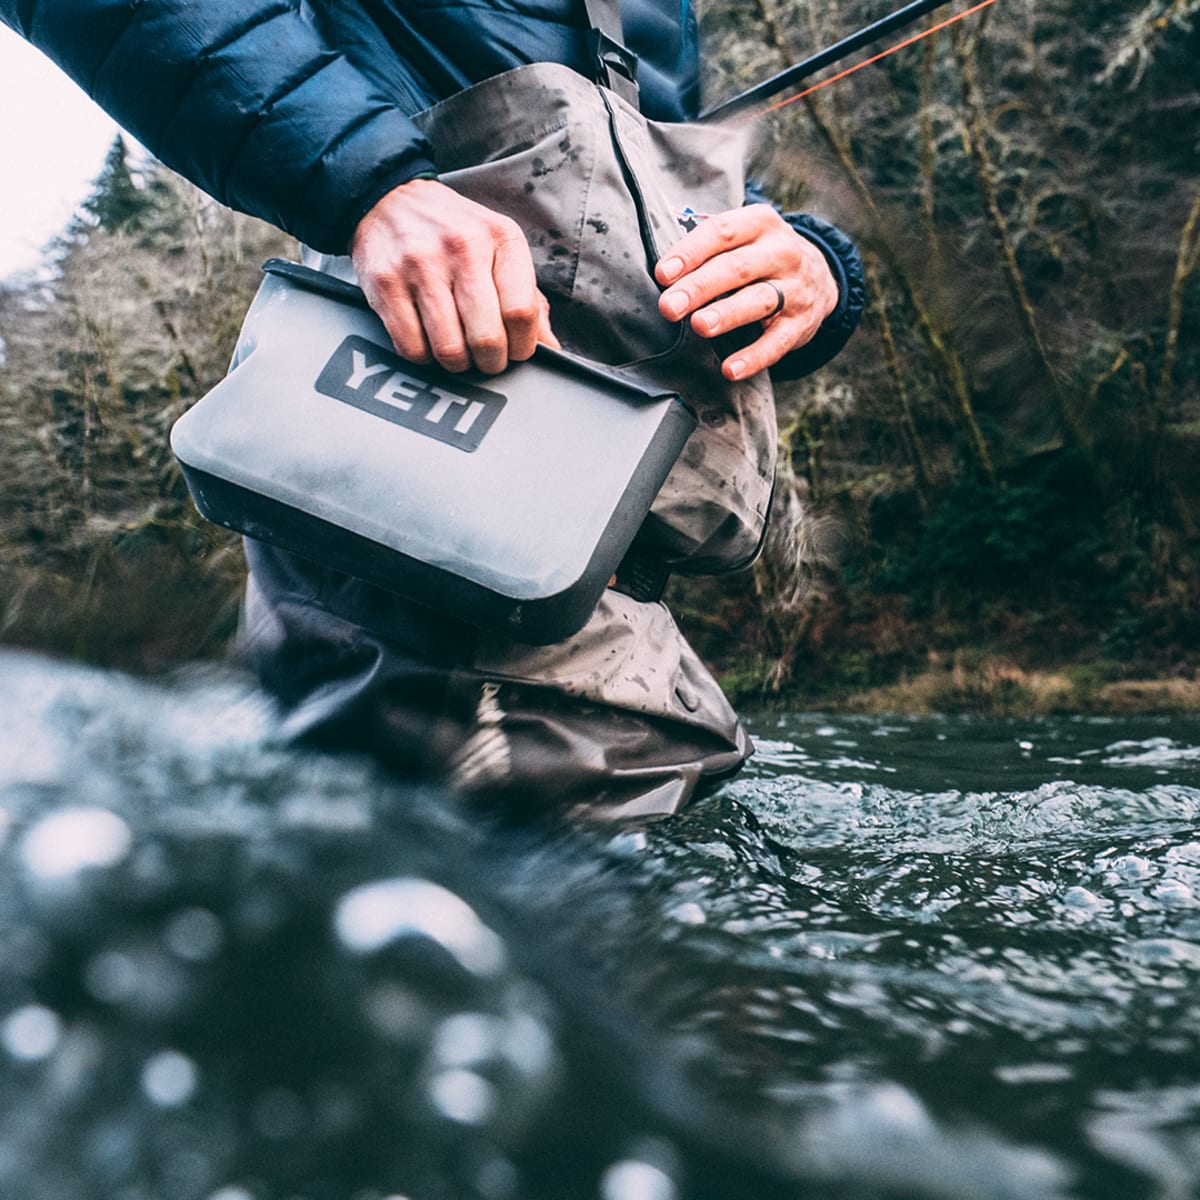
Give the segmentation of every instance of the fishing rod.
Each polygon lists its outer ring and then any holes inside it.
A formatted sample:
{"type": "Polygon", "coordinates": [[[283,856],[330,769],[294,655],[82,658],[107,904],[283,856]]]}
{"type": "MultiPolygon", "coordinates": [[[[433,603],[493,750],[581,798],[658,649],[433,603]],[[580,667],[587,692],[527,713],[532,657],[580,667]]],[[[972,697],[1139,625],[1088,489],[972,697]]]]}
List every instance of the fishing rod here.
{"type": "Polygon", "coordinates": [[[950,0],[912,0],[912,2],[813,55],[700,114],[698,121],[710,122],[728,119],[760,104],[780,92],[801,83],[817,72],[841,60],[859,49],[912,23],[924,15],[944,6],[950,0]]]}

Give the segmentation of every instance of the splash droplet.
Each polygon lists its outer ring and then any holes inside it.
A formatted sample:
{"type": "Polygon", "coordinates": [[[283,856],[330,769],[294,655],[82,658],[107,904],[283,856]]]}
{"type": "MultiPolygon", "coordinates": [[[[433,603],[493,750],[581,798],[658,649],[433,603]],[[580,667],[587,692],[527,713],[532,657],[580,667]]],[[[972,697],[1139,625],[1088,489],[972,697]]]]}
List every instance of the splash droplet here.
{"type": "Polygon", "coordinates": [[[85,870],[113,867],[127,856],[132,846],[132,834],[124,821],[110,810],[94,808],[78,808],[60,811],[41,820],[25,835],[20,850],[21,859],[26,869],[37,878],[50,881],[67,879],[85,870]]]}
{"type": "Polygon", "coordinates": [[[62,1032],[62,1023],[57,1013],[41,1005],[29,1005],[16,1010],[7,1017],[0,1028],[0,1042],[11,1057],[22,1062],[36,1062],[48,1058],[58,1046],[62,1032]]]}
{"type": "Polygon", "coordinates": [[[492,1116],[497,1107],[495,1090],[489,1082],[473,1072],[455,1069],[437,1073],[429,1082],[429,1097],[434,1107],[445,1116],[454,1121],[468,1125],[482,1125],[492,1116]]]}
{"type": "Polygon", "coordinates": [[[602,1177],[600,1189],[602,1200],[677,1200],[678,1190],[674,1180],[662,1169],[648,1162],[633,1160],[622,1160],[609,1166],[602,1177]]]}
{"type": "Polygon", "coordinates": [[[155,1106],[167,1109],[179,1108],[187,1104],[196,1091],[199,1076],[195,1063],[184,1054],[173,1050],[164,1050],[146,1061],[141,1074],[141,1086],[144,1093],[155,1106]]]}
{"type": "Polygon", "coordinates": [[[365,885],[346,894],[338,904],[335,921],[338,936],[347,948],[358,954],[373,953],[398,940],[411,936],[426,937],[442,946],[470,973],[492,977],[504,969],[506,962],[504,947],[497,935],[484,924],[468,904],[452,892],[427,880],[402,878],[365,885]]]}

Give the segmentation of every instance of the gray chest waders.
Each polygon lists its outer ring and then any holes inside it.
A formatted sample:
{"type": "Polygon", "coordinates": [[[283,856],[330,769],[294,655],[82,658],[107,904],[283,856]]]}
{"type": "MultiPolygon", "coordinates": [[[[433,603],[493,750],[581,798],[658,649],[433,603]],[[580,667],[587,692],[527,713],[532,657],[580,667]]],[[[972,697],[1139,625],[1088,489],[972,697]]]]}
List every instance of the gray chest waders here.
{"type": "MultiPolygon", "coordinates": [[[[525,804],[621,817],[675,811],[708,784],[734,773],[752,750],[748,737],[713,678],[680,634],[666,608],[608,589],[584,629],[553,646],[525,646],[500,635],[469,632],[395,597],[252,543],[244,638],[265,676],[291,707],[290,732],[368,748],[399,769],[447,780],[464,791],[501,795],[525,804]]],[[[433,145],[441,181],[517,221],[527,236],[555,332],[567,348],[606,364],[629,364],[681,395],[699,421],[652,507],[642,538],[673,568],[696,574],[731,570],[753,559],[764,531],[773,479],[776,433],[772,394],[765,375],[737,385],[723,380],[712,347],[659,315],[652,265],[682,235],[681,212],[716,213],[743,203],[742,143],[724,130],[649,122],[636,110],[636,92],[618,72],[603,87],[558,64],[536,64],[497,76],[450,98],[415,118],[433,145]]],[[[619,53],[615,6],[587,0],[603,58],[619,53]]],[[[353,282],[350,261],[306,252],[307,264],[353,282]]]]}
{"type": "MultiPolygon", "coordinates": [[[[537,64],[512,70],[459,93],[414,118],[433,146],[440,180],[459,193],[515,220],[527,236],[541,288],[551,301],[551,327],[567,349],[608,365],[636,365],[640,374],[679,394],[699,421],[653,506],[641,540],[673,568],[689,574],[715,574],[749,564],[761,543],[770,504],[776,453],[776,429],[772,390],[765,373],[740,384],[724,380],[714,348],[686,327],[669,323],[660,314],[653,265],[682,236],[681,213],[707,214],[738,208],[744,203],[743,138],[716,127],[651,122],[623,97],[558,64],[537,64]]],[[[352,280],[348,260],[311,255],[306,262],[352,280]]]]}

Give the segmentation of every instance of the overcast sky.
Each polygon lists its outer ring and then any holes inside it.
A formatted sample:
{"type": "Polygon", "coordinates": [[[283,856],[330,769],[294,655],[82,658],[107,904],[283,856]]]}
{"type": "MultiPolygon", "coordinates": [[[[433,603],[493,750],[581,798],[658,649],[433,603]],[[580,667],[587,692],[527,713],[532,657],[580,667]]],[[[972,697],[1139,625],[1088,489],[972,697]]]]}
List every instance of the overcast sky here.
{"type": "Polygon", "coordinates": [[[41,260],[40,249],[63,228],[100,170],[117,127],[62,71],[0,23],[0,278],[34,267],[41,260]]]}

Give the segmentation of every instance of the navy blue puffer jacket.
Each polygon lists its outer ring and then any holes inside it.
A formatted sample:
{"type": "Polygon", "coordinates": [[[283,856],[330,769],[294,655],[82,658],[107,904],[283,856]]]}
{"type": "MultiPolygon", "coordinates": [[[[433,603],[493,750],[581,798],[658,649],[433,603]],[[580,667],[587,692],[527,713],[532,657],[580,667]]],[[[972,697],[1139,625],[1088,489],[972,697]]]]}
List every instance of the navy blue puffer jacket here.
{"type": "MultiPolygon", "coordinates": [[[[581,0],[0,0],[0,18],[44,51],[159,159],[232,208],[264,218],[321,251],[345,254],[358,220],[390,188],[437,167],[410,115],[463,88],[513,67],[536,61],[558,61],[590,75],[586,54],[588,23],[581,0]]],[[[642,110],[653,120],[687,120],[698,107],[698,63],[695,22],[687,1],[620,0],[626,40],[638,57],[642,110]]],[[[829,358],[849,336],[862,305],[861,265],[853,246],[839,231],[817,219],[799,214],[792,222],[824,250],[840,283],[842,301],[813,344],[790,358],[787,374],[802,374],[829,358]]]]}

